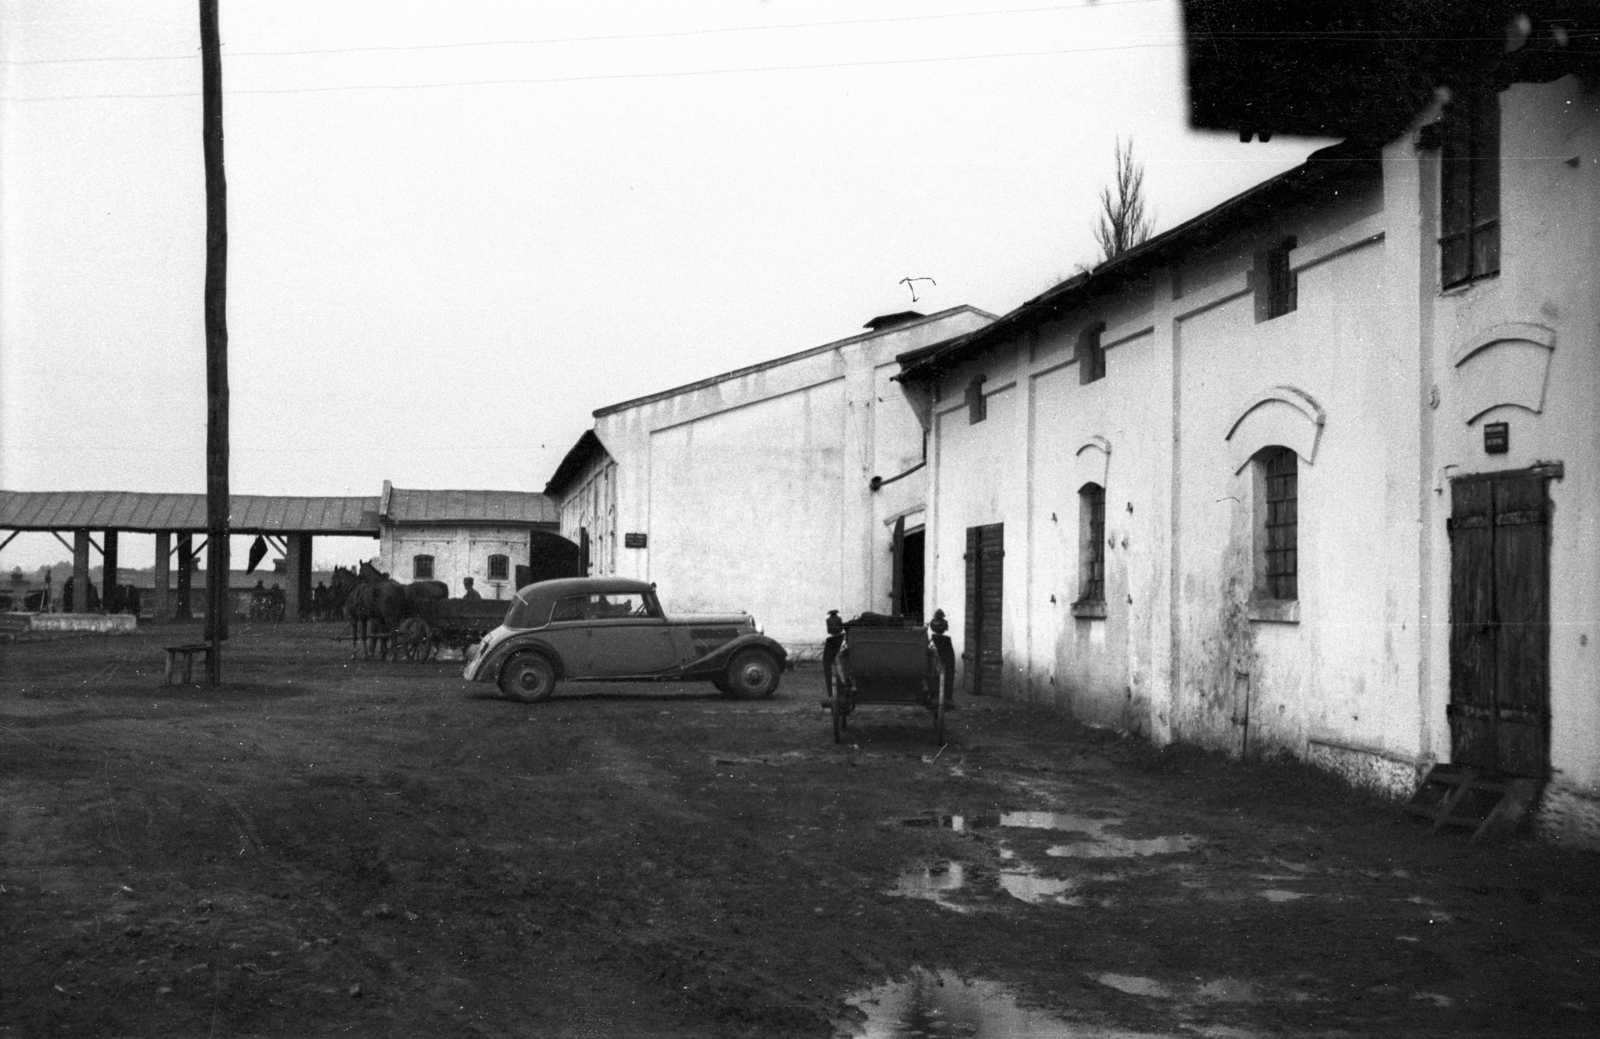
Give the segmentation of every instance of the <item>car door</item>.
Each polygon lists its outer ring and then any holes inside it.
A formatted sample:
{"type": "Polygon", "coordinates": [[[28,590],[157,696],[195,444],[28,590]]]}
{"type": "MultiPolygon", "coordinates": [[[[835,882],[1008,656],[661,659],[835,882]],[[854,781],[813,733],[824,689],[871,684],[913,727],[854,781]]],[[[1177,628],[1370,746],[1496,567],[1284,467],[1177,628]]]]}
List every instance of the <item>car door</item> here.
{"type": "Polygon", "coordinates": [[[639,594],[614,594],[606,596],[597,596],[591,606],[592,616],[588,626],[588,653],[589,673],[596,677],[653,675],[668,670],[677,663],[670,631],[655,604],[639,594]]]}

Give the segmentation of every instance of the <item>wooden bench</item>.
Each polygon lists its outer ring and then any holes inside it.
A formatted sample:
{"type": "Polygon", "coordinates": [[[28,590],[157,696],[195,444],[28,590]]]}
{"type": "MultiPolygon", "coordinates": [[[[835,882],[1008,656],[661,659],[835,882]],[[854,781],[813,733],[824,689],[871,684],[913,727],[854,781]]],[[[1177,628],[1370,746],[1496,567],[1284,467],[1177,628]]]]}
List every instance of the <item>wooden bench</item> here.
{"type": "Polygon", "coordinates": [[[211,644],[202,642],[163,647],[166,653],[165,684],[174,684],[174,675],[181,656],[183,672],[181,684],[192,684],[192,675],[194,659],[197,654],[202,655],[205,666],[209,668],[211,649],[211,644]]]}

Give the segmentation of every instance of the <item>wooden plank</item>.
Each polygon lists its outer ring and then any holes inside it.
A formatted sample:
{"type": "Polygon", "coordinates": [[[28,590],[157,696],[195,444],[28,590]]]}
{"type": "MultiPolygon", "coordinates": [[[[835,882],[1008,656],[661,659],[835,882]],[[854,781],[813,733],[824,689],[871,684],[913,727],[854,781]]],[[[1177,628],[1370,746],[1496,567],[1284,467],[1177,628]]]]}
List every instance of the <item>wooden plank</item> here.
{"type": "MultiPolygon", "coordinates": [[[[1496,639],[1493,576],[1493,484],[1487,481],[1460,481],[1452,485],[1450,636],[1450,698],[1452,708],[1464,705],[1493,711],[1496,639]]],[[[1450,711],[1453,762],[1493,767],[1497,759],[1493,718],[1450,711]]]]}
{"type": "Polygon", "coordinates": [[[1494,566],[1495,597],[1499,624],[1496,652],[1495,723],[1497,761],[1504,771],[1521,776],[1543,776],[1548,758],[1549,690],[1548,541],[1546,480],[1538,476],[1494,482],[1496,520],[1494,566]]]}

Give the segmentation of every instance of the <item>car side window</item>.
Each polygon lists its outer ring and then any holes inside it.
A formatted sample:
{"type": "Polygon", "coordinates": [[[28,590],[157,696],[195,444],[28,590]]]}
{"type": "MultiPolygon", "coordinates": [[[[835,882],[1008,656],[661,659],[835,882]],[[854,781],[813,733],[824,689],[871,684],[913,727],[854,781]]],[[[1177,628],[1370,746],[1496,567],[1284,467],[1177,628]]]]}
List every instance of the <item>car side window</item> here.
{"type": "Polygon", "coordinates": [[[552,622],[598,620],[628,617],[659,617],[659,611],[652,600],[639,593],[609,593],[565,597],[556,602],[551,617],[552,622]]]}

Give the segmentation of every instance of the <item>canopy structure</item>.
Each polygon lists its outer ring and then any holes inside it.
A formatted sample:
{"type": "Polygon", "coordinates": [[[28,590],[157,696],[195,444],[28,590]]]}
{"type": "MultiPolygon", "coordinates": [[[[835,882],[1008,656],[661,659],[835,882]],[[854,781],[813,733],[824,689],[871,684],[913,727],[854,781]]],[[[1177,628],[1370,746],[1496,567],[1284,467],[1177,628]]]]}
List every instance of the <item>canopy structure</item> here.
{"type": "MultiPolygon", "coordinates": [[[[202,494],[170,494],[104,491],[26,492],[0,490],[0,530],[29,531],[115,530],[144,533],[203,533],[207,530],[206,496],[202,494]]],[[[379,497],[300,497],[231,495],[229,527],[236,534],[294,534],[379,536],[379,497]]]]}

